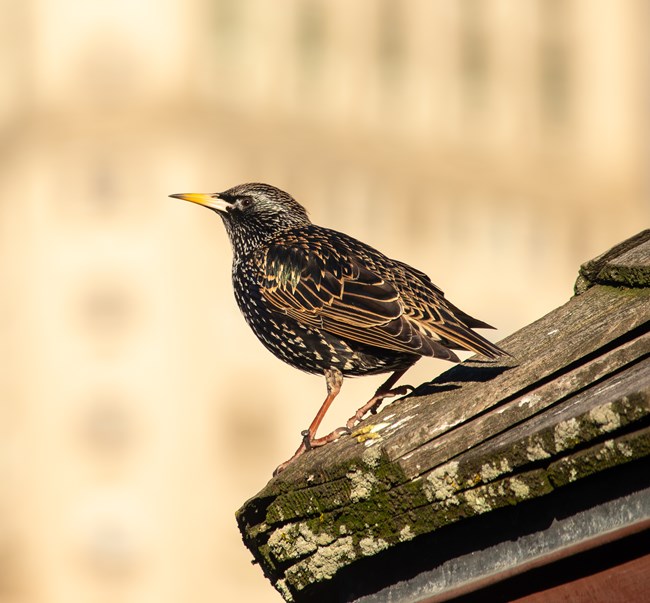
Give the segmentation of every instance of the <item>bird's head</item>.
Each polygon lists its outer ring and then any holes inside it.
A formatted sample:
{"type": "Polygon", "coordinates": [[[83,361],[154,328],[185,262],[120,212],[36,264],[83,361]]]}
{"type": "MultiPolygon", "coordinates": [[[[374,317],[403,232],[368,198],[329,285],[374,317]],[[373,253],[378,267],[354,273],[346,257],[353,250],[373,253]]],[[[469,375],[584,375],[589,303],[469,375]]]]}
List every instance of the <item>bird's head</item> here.
{"type": "Polygon", "coordinates": [[[248,183],[236,186],[220,193],[205,193],[174,194],[169,196],[196,203],[209,208],[218,213],[222,218],[235,253],[246,253],[271,238],[276,233],[287,228],[310,224],[306,210],[287,193],[273,186],[261,183],[248,183]]]}

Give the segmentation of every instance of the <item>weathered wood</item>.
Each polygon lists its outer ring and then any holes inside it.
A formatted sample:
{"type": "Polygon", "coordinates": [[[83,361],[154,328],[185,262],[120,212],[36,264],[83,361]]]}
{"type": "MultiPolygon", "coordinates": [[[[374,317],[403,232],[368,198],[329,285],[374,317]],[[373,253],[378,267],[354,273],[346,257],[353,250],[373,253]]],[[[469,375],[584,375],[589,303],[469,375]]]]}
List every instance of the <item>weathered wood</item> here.
{"type": "MultiPolygon", "coordinates": [[[[449,499],[454,493],[482,483],[487,484],[502,476],[516,473],[518,469],[541,463],[550,471],[546,475],[553,487],[569,481],[560,481],[550,468],[555,459],[562,459],[565,464],[576,464],[584,446],[611,433],[623,431],[628,425],[640,425],[631,437],[637,443],[631,456],[639,458],[650,452],[646,447],[650,441],[643,425],[650,416],[650,365],[646,362],[630,369],[623,374],[611,377],[597,386],[579,394],[561,406],[538,415],[495,438],[484,442],[467,453],[438,467],[425,476],[439,496],[449,499]],[[441,477],[446,482],[444,488],[437,489],[441,477]]],[[[593,467],[584,467],[574,475],[583,477],[592,473],[593,467]]],[[[602,464],[596,464],[601,470],[611,465],[603,457],[602,464]]],[[[611,452],[625,456],[627,447],[611,452]]]]}
{"type": "Polygon", "coordinates": [[[484,414],[480,414],[457,428],[420,446],[405,458],[400,460],[400,464],[408,477],[413,477],[475,446],[477,442],[484,441],[538,413],[580,390],[591,385],[623,367],[650,354],[650,333],[646,332],[634,340],[563,373],[559,369],[556,377],[551,380],[543,380],[527,387],[507,401],[501,401],[496,409],[484,414]]]}
{"type": "Polygon", "coordinates": [[[312,600],[317,585],[333,579],[342,569],[436,530],[502,508],[543,497],[578,480],[641,459],[650,459],[650,282],[645,279],[650,266],[650,231],[645,231],[581,267],[576,289],[581,293],[561,307],[499,343],[517,359],[499,364],[471,360],[450,370],[369,419],[349,437],[306,454],[270,483],[237,513],[244,540],[267,575],[287,600],[312,600]]]}
{"type": "Polygon", "coordinates": [[[607,284],[634,287],[650,287],[650,267],[647,262],[649,251],[648,246],[650,242],[650,229],[646,229],[634,236],[622,242],[606,252],[582,265],[579,270],[579,275],[575,285],[575,293],[579,294],[595,284],[607,284]]]}
{"type": "MultiPolygon", "coordinates": [[[[580,477],[650,454],[650,428],[642,427],[633,433],[606,440],[584,449],[584,445],[650,417],[650,373],[647,363],[621,376],[615,376],[603,383],[593,395],[584,391],[571,405],[578,413],[553,413],[536,419],[537,425],[521,426],[517,433],[501,441],[484,443],[481,449],[440,466],[415,483],[406,481],[392,486],[376,482],[360,467],[349,474],[350,486],[347,511],[343,511],[340,502],[319,500],[311,521],[303,521],[275,531],[269,542],[269,555],[274,564],[305,558],[312,552],[337,542],[374,541],[379,537],[371,519],[386,520],[380,507],[390,500],[392,533],[383,528],[381,540],[388,542],[392,537],[398,542],[400,533],[413,537],[451,522],[539,496],[580,477]],[[350,508],[356,504],[362,508],[366,522],[360,523],[350,508]],[[540,468],[521,472],[516,470],[544,460],[540,468]],[[641,375],[643,391],[639,394],[636,385],[641,375]],[[614,388],[618,398],[611,400],[608,393],[614,388]],[[333,527],[347,526],[343,534],[333,527]],[[293,546],[300,536],[301,546],[293,546]]],[[[287,508],[295,499],[279,497],[274,508],[287,508]]],[[[285,525],[277,516],[270,524],[285,525]]]]}
{"type": "MultiPolygon", "coordinates": [[[[488,481],[500,475],[537,462],[552,459],[611,433],[624,430],[628,425],[642,425],[650,416],[650,372],[645,361],[607,379],[566,400],[563,404],[535,416],[492,439],[483,442],[462,457],[465,472],[471,475],[472,468],[479,468],[482,481],[488,481]]],[[[642,426],[634,436],[641,438],[642,426]]]]}

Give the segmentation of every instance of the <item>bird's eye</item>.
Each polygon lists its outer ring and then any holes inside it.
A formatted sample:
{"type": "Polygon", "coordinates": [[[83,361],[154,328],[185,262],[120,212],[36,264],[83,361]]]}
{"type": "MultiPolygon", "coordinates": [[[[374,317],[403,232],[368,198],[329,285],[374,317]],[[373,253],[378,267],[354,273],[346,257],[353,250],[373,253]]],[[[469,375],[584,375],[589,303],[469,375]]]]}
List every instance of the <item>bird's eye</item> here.
{"type": "Polygon", "coordinates": [[[240,207],[244,209],[248,208],[252,203],[252,199],[249,197],[242,197],[239,203],[240,207]]]}

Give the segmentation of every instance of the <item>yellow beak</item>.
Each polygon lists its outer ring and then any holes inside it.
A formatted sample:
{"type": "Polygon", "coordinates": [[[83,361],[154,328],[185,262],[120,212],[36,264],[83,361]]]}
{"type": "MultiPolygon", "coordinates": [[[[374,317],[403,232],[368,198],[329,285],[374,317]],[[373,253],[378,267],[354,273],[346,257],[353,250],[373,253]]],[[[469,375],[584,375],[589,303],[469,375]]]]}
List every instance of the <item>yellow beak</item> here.
{"type": "Polygon", "coordinates": [[[194,203],[219,211],[227,211],[231,204],[227,201],[221,198],[218,193],[190,193],[186,194],[173,194],[169,196],[194,203]]]}

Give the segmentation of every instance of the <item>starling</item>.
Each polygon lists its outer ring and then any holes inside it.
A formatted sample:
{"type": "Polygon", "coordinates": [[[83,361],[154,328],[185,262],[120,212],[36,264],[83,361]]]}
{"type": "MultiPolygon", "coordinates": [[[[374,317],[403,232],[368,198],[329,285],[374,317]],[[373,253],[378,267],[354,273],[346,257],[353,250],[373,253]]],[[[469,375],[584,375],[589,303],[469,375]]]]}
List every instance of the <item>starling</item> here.
{"type": "Polygon", "coordinates": [[[369,411],[374,413],[384,398],[409,393],[411,386],[395,387],[396,382],[422,355],[460,362],[453,350],[471,350],[493,360],[509,354],[475,332],[474,328],[494,328],[453,306],[426,274],[402,262],[389,258],[370,246],[343,233],[313,224],[302,206],[287,193],[267,184],[249,182],[215,194],[175,194],[170,196],[209,207],[222,218],[233,249],[232,277],[236,301],[248,324],[267,349],[290,365],[307,372],[324,375],[328,394],[308,429],[302,432],[303,440],[295,454],[276,469],[276,474],[308,449],[328,443],[349,432],[369,411]],[[380,374],[393,373],[349,420],[346,426],[317,439],[316,432],[331,403],[339,393],[344,377],[380,374]]]}

